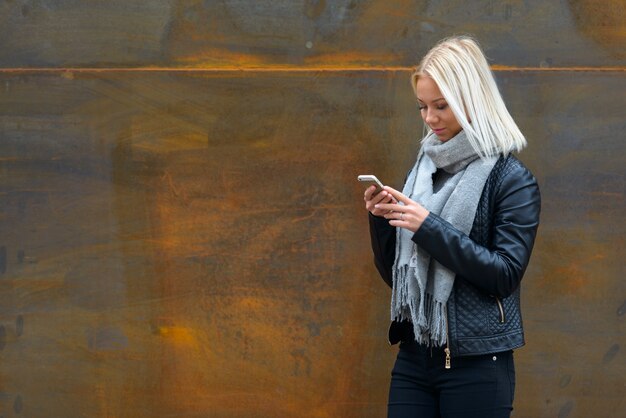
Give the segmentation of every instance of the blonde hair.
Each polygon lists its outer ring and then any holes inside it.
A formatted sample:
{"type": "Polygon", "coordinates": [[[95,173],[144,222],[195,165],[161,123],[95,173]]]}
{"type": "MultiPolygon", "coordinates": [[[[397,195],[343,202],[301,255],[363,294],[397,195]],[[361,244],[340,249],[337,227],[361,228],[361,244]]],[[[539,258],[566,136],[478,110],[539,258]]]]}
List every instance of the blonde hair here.
{"type": "Polygon", "coordinates": [[[527,145],[526,140],[506,108],[486,59],[477,42],[468,36],[455,36],[441,41],[426,54],[411,76],[411,84],[416,94],[417,81],[423,76],[430,77],[437,85],[459,123],[465,132],[471,145],[481,157],[494,156],[501,153],[505,155],[513,151],[519,152],[527,145]]]}

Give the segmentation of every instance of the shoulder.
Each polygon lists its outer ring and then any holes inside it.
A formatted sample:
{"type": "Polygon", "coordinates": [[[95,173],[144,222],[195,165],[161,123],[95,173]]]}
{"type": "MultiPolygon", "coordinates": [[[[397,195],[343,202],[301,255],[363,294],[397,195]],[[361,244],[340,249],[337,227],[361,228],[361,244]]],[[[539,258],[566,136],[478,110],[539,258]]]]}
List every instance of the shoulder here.
{"type": "Polygon", "coordinates": [[[487,182],[494,196],[498,200],[504,199],[509,196],[514,195],[522,196],[533,201],[540,201],[539,187],[536,179],[532,173],[513,153],[499,158],[494,167],[487,182]]]}
{"type": "Polygon", "coordinates": [[[493,184],[492,185],[498,188],[502,186],[514,184],[523,184],[528,185],[532,184],[536,185],[537,181],[532,173],[517,157],[512,154],[509,154],[505,156],[500,156],[493,168],[487,181],[493,184]]]}
{"type": "Polygon", "coordinates": [[[505,156],[500,156],[493,168],[490,177],[501,180],[511,176],[516,177],[520,176],[534,178],[530,170],[513,154],[509,154],[505,156]]]}

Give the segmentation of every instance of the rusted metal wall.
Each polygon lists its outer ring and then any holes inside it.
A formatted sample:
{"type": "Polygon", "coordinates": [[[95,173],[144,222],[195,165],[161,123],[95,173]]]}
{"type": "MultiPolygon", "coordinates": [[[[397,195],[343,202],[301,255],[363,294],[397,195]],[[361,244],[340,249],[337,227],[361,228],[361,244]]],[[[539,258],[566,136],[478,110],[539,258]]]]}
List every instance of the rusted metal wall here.
{"type": "Polygon", "coordinates": [[[322,1],[89,1],[14,0],[0,1],[0,417],[384,417],[390,369],[397,349],[385,345],[389,292],[373,270],[358,175],[370,171],[397,187],[414,158],[421,126],[408,83],[409,69],[436,40],[454,33],[475,33],[491,59],[504,97],[531,145],[521,156],[538,177],[543,193],[542,225],[531,265],[523,283],[523,306],[528,345],[517,352],[516,417],[606,417],[624,411],[625,371],[624,205],[626,20],[623,1],[322,1]]]}

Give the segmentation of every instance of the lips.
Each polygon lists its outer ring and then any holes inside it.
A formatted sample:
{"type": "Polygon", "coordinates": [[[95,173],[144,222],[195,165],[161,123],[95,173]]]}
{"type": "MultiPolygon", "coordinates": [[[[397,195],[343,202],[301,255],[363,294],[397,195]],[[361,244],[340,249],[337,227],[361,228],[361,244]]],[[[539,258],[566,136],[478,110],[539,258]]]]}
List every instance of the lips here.
{"type": "Polygon", "coordinates": [[[441,128],[437,129],[435,128],[431,128],[435,134],[439,134],[443,132],[445,129],[446,128],[441,128]]]}

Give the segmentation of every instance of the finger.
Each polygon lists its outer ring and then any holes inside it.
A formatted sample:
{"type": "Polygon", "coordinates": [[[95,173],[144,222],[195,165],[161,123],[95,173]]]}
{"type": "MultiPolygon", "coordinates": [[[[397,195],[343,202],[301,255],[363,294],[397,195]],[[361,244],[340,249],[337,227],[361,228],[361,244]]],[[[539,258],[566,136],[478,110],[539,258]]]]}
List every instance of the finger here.
{"type": "Polygon", "coordinates": [[[372,194],[375,189],[375,186],[371,186],[367,188],[366,189],[364,195],[365,200],[371,200],[372,194]]]}
{"type": "Polygon", "coordinates": [[[384,186],[384,190],[388,192],[395,198],[400,202],[402,202],[406,204],[409,204],[413,202],[413,201],[402,193],[388,186],[384,186]]]}
{"type": "Polygon", "coordinates": [[[384,194],[384,198],[379,202],[377,203],[382,203],[386,204],[391,203],[398,203],[397,201],[392,195],[385,191],[382,191],[381,194],[385,193],[384,194]]]}
{"type": "Polygon", "coordinates": [[[374,208],[382,210],[385,210],[390,211],[396,209],[398,205],[394,203],[378,203],[374,205],[374,208]]]}
{"type": "Polygon", "coordinates": [[[381,202],[390,197],[389,193],[385,191],[382,191],[374,195],[370,193],[366,194],[365,199],[373,204],[376,204],[381,202]]]}
{"type": "Polygon", "coordinates": [[[384,192],[382,191],[376,194],[374,193],[377,187],[372,185],[365,190],[365,192],[364,196],[365,200],[371,200],[377,196],[385,196],[389,195],[388,192],[384,192]]]}
{"type": "Polygon", "coordinates": [[[396,221],[404,221],[406,216],[405,217],[406,214],[402,212],[389,212],[385,217],[388,219],[396,221]]]}
{"type": "Polygon", "coordinates": [[[396,204],[398,203],[396,199],[392,196],[389,194],[388,193],[385,199],[384,198],[382,203],[386,203],[384,204],[391,203],[396,204]]]}
{"type": "Polygon", "coordinates": [[[408,228],[409,224],[408,222],[395,219],[393,219],[389,221],[389,225],[394,226],[392,227],[408,228]]]}
{"type": "Polygon", "coordinates": [[[373,206],[375,207],[373,208],[385,211],[397,212],[401,212],[405,207],[396,203],[379,203],[373,206]]]}

